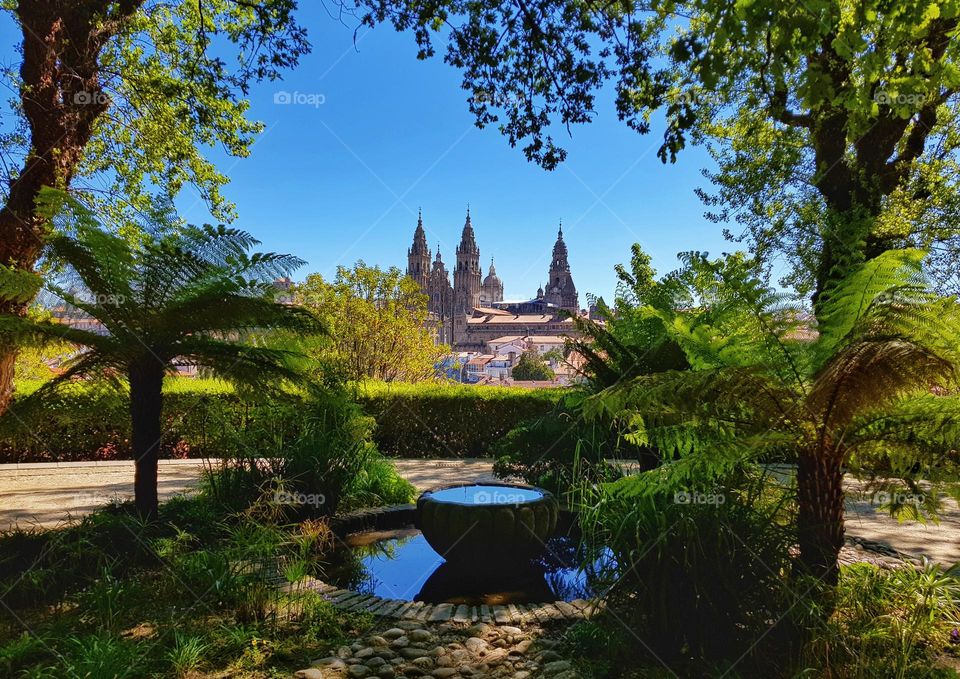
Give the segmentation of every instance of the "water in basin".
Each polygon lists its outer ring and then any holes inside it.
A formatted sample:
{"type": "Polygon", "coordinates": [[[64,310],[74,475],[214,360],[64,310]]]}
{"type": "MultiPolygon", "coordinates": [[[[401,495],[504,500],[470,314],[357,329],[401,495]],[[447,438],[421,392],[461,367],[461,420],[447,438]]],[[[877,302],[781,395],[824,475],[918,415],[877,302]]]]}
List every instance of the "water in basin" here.
{"type": "Polygon", "coordinates": [[[517,504],[534,501],[543,497],[543,493],[537,490],[527,488],[499,485],[489,485],[478,484],[447,488],[429,493],[429,497],[439,502],[473,505],[508,504],[517,504]]]}

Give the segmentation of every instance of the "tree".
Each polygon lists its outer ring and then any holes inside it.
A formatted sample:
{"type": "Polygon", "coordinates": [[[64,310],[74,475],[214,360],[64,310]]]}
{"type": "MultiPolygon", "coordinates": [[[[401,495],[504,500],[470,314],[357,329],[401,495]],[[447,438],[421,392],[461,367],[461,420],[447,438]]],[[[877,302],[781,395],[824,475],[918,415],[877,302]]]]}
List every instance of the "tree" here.
{"type": "MultiPolygon", "coordinates": [[[[960,73],[957,62],[957,5],[944,0],[779,2],[712,0],[655,0],[649,3],[598,4],[557,0],[519,0],[512,2],[446,0],[427,6],[412,0],[362,0],[364,23],[389,22],[399,30],[413,29],[422,59],[433,55],[436,35],[449,35],[445,61],[463,71],[462,87],[471,93],[470,106],[479,127],[498,122],[512,146],[522,142],[527,158],[551,169],[565,158],[565,151],[554,143],[551,126],[587,123],[593,118],[596,93],[609,80],[615,80],[617,115],[640,134],[650,132],[652,115],[662,111],[667,121],[659,158],[673,161],[689,140],[708,144],[720,167],[711,177],[717,193],[701,193],[718,220],[735,219],[745,227],[740,235],[768,267],[782,253],[793,264],[786,281],[812,293],[815,314],[821,320],[828,291],[866,261],[889,249],[919,246],[948,256],[939,268],[953,275],[949,257],[959,252],[955,218],[958,213],[956,108],[960,73]]],[[[824,492],[824,498],[842,497],[840,469],[806,457],[811,448],[802,450],[798,483],[802,493],[824,492]]],[[[809,555],[811,568],[818,568],[822,548],[809,555]]]]}
{"type": "Polygon", "coordinates": [[[256,345],[256,337],[272,329],[317,333],[323,327],[308,310],[274,301],[273,280],[303,263],[290,255],[247,253],[258,242],[245,232],[221,226],[186,227],[173,232],[145,232],[140,247],[101,229],[89,212],[75,204],[71,206],[78,218],[73,235],[58,233],[45,239],[49,257],[65,265],[70,286],[47,281],[44,291],[102,323],[104,334],[72,328],[56,321],[8,315],[0,317],[0,329],[21,343],[40,344],[67,341],[84,348],[57,377],[32,394],[23,406],[41,403],[46,395],[76,378],[103,378],[115,381],[124,375],[129,388],[133,454],[135,459],[135,505],[144,517],[157,516],[157,463],[162,435],[161,422],[162,392],[165,375],[173,370],[175,360],[189,362],[224,378],[262,390],[276,389],[281,382],[301,380],[302,370],[296,352],[256,345]]]}
{"type": "MultiPolygon", "coordinates": [[[[675,479],[702,477],[704,470],[717,476],[781,450],[799,451],[800,466],[816,462],[821,468],[806,471],[808,480],[830,475],[827,485],[798,485],[798,536],[804,570],[834,585],[838,576],[837,555],[843,543],[842,467],[855,460],[888,457],[913,489],[918,477],[936,478],[947,463],[943,456],[960,442],[960,401],[954,396],[936,396],[933,391],[954,392],[960,375],[960,309],[955,298],[941,298],[931,292],[921,270],[922,251],[887,252],[862,265],[832,288],[823,306],[816,339],[806,336],[802,313],[785,295],[770,290],[741,267],[699,258],[689,259],[687,268],[716,279],[716,292],[704,305],[672,310],[644,308],[682,348],[692,368],[640,376],[593,396],[592,411],[617,416],[631,423],[633,442],[655,446],[671,459],[663,470],[675,479]]],[[[926,493],[931,510],[936,504],[936,488],[926,493]]]]}
{"type": "Polygon", "coordinates": [[[536,349],[529,349],[522,354],[511,372],[513,379],[519,381],[550,381],[555,378],[555,374],[541,357],[536,349]]]}
{"type": "MultiPolygon", "coordinates": [[[[18,76],[9,73],[10,87],[20,93],[11,111],[18,124],[0,137],[0,151],[3,155],[3,204],[0,210],[0,314],[22,316],[41,283],[34,271],[49,226],[35,205],[43,187],[66,189],[87,179],[97,189],[82,193],[83,198],[120,224],[119,214],[146,210],[150,201],[147,186],[173,196],[187,183],[193,183],[218,219],[229,219],[232,210],[219,191],[227,180],[204,155],[204,147],[216,146],[235,156],[245,156],[261,125],[246,119],[248,85],[255,80],[275,79],[308,49],[305,34],[292,18],[296,0],[182,0],[172,3],[155,0],[12,0],[3,4],[23,30],[22,55],[18,76]],[[235,67],[228,65],[230,48],[235,49],[235,67]]],[[[0,338],[0,414],[11,399],[16,348],[8,338],[0,338]]]]}
{"type": "Polygon", "coordinates": [[[323,317],[332,330],[328,336],[317,342],[312,352],[330,371],[341,374],[347,380],[419,381],[433,378],[437,365],[448,349],[436,343],[434,334],[428,328],[427,297],[413,280],[404,276],[396,266],[386,270],[359,261],[353,268],[339,267],[334,281],[327,282],[318,274],[309,275],[304,283],[296,287],[296,300],[323,317]]]}

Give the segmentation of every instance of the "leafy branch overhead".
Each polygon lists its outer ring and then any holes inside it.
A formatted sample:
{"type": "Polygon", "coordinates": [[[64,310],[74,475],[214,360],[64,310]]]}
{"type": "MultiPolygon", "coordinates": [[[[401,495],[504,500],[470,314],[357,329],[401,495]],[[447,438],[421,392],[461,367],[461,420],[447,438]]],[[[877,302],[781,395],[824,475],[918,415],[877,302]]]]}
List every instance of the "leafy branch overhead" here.
{"type": "Polygon", "coordinates": [[[821,2],[699,0],[612,4],[550,0],[409,2],[402,0],[361,0],[357,3],[366,24],[390,23],[398,30],[413,30],[421,59],[434,55],[438,43],[446,45],[445,60],[463,73],[462,85],[479,127],[496,124],[512,145],[522,145],[527,158],[551,170],[567,156],[556,140],[557,130],[594,120],[604,87],[613,87],[617,117],[642,134],[650,133],[661,116],[665,122],[659,158],[672,162],[690,142],[706,144],[719,167],[709,175],[714,189],[700,192],[712,218],[741,225],[730,237],[747,241],[767,266],[780,252],[789,257],[788,283],[820,293],[849,268],[889,248],[922,247],[935,259],[960,253],[956,236],[957,172],[955,123],[960,71],[957,62],[957,3],[905,0],[901,2],[825,0],[821,2]]]}

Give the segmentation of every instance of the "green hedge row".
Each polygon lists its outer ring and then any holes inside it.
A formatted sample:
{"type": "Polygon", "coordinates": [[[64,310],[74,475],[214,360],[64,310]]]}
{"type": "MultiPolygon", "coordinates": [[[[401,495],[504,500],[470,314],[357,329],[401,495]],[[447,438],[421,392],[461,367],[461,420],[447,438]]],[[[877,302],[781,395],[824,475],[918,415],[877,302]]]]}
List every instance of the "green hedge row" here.
{"type": "Polygon", "coordinates": [[[559,389],[526,390],[521,388],[454,385],[377,383],[362,386],[357,391],[357,401],[377,422],[375,437],[382,453],[398,457],[482,457],[490,455],[494,444],[522,421],[550,412],[565,392],[559,389]]]}
{"type": "MultiPolygon", "coordinates": [[[[425,384],[371,384],[356,387],[353,392],[357,401],[376,421],[375,439],[382,454],[406,457],[466,457],[490,455],[491,446],[522,420],[551,411],[563,391],[425,384]]],[[[14,410],[0,419],[0,462],[23,462],[124,459],[130,458],[128,396],[115,390],[86,384],[76,384],[31,411],[14,410]]],[[[164,396],[163,424],[165,436],[162,457],[221,456],[260,445],[265,437],[284,437],[297,430],[299,422],[299,397],[292,395],[269,399],[237,393],[228,385],[213,380],[169,379],[164,396]]],[[[18,394],[25,395],[37,386],[29,383],[18,386],[18,394]]]]}

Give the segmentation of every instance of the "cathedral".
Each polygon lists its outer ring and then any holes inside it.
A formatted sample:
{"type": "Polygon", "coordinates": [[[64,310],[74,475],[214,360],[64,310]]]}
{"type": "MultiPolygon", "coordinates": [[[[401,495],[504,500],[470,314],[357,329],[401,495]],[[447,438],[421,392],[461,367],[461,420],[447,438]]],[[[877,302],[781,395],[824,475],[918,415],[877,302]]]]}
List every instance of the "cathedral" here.
{"type": "Polygon", "coordinates": [[[504,282],[498,277],[492,258],[486,277],[482,275],[479,251],[468,207],[460,242],[456,249],[452,283],[438,248],[434,259],[428,247],[421,212],[414,234],[412,247],[408,249],[407,275],[417,282],[428,296],[428,307],[439,341],[462,351],[483,350],[487,342],[506,335],[529,335],[533,334],[576,335],[570,316],[580,314],[578,297],[568,262],[568,252],[561,225],[553,249],[546,288],[540,287],[534,299],[518,302],[504,302],[504,282]]]}

